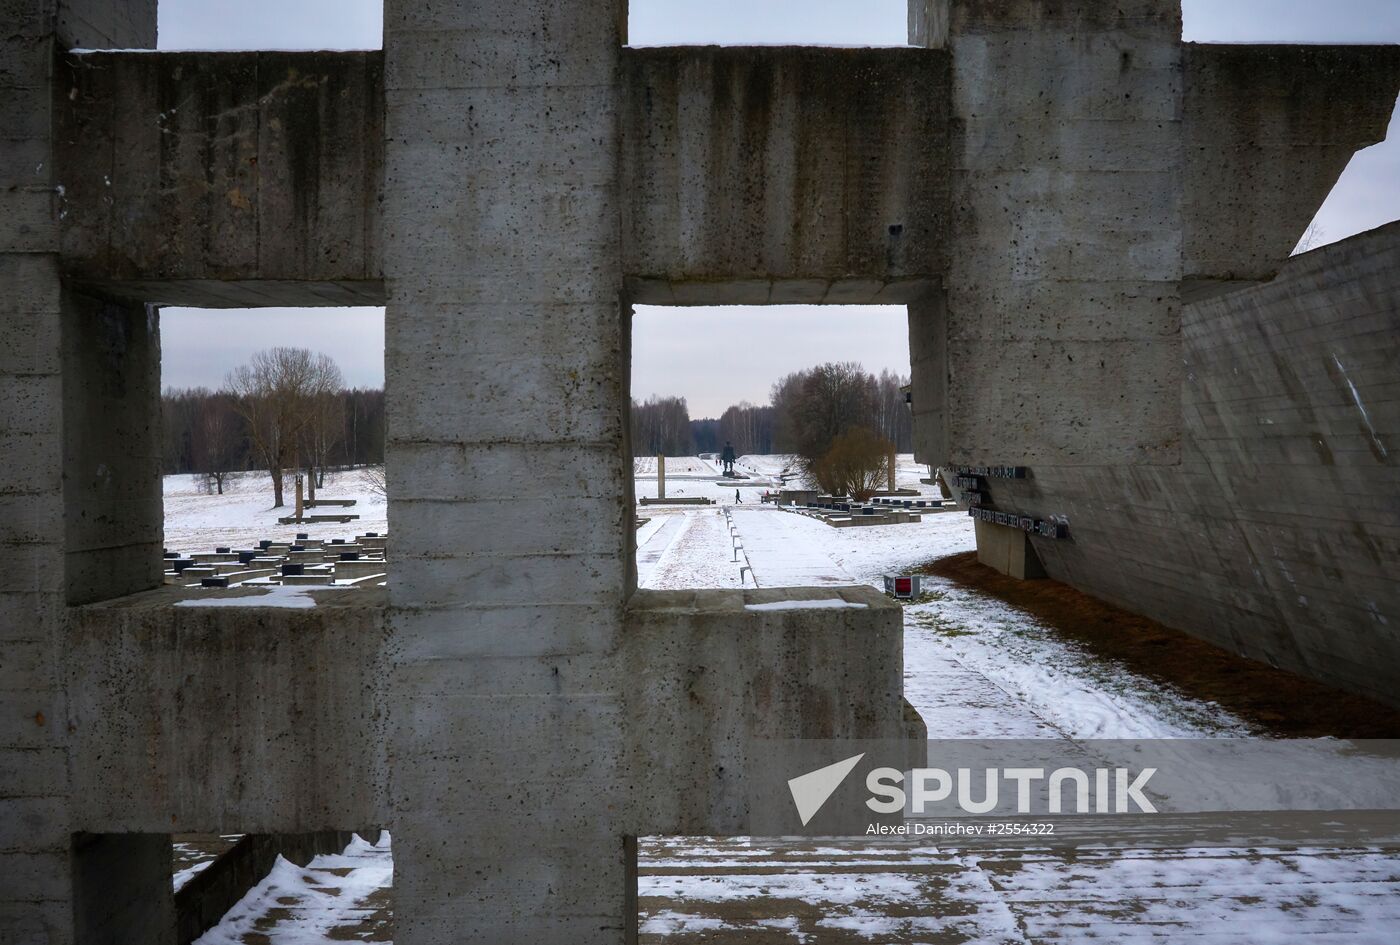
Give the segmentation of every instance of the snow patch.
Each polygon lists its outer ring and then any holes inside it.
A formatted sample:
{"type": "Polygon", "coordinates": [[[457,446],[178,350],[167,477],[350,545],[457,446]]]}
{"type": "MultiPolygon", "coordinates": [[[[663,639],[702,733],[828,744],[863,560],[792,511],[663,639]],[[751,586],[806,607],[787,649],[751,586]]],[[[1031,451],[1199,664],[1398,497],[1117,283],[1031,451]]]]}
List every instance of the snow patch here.
{"type": "Polygon", "coordinates": [[[267,607],[293,609],[309,609],[316,607],[316,601],[307,592],[330,590],[356,590],[352,585],[297,585],[293,586],[269,585],[264,593],[235,596],[213,596],[177,601],[175,607],[267,607]]]}
{"type": "Polygon", "coordinates": [[[776,611],[818,609],[868,609],[868,604],[851,602],[838,599],[819,599],[817,600],[789,600],[766,603],[744,605],[747,611],[776,611]]]}

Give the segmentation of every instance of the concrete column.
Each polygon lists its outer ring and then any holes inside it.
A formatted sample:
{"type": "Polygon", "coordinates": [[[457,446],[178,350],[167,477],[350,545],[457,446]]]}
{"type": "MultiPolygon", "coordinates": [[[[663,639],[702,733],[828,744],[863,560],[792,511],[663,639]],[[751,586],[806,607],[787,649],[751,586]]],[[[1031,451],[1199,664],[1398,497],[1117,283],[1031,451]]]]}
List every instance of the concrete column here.
{"type": "Polygon", "coordinates": [[[951,410],[947,415],[949,456],[924,455],[927,462],[1030,465],[1173,464],[1178,461],[1182,423],[1180,310],[1183,81],[1180,0],[1153,0],[986,3],[979,0],[950,0],[948,49],[952,52],[954,116],[946,349],[951,410]]]}
{"type": "Polygon", "coordinates": [[[172,848],[170,834],[78,834],[72,841],[75,931],[78,945],[176,945],[176,918],[172,880],[172,848]]]}
{"type": "Polygon", "coordinates": [[[658,498],[663,499],[666,497],[665,469],[665,456],[658,455],[657,461],[658,498]]]}
{"type": "Polygon", "coordinates": [[[63,296],[63,366],[65,568],[68,602],[78,604],[119,597],[162,585],[161,547],[163,534],[161,476],[160,354],[157,311],[152,307],[95,299],[68,290],[63,296]]]}
{"type": "Polygon", "coordinates": [[[911,370],[914,453],[918,461],[935,467],[946,464],[949,456],[947,436],[948,380],[946,306],[941,290],[936,294],[908,304],[908,316],[911,370]]]}
{"type": "Polygon", "coordinates": [[[908,0],[908,25],[909,45],[937,49],[946,47],[948,39],[949,16],[951,0],[908,0]]]}
{"type": "Polygon", "coordinates": [[[619,303],[618,70],[625,8],[619,0],[526,0],[510,4],[451,4],[389,0],[385,13],[387,129],[385,198],[386,382],[389,405],[390,529],[399,566],[391,580],[390,808],[395,839],[395,939],[402,944],[620,942],[627,924],[627,795],[619,770],[622,724],[616,653],[627,586],[630,459],[624,446],[625,320],[619,303]]]}
{"type": "Polygon", "coordinates": [[[66,750],[66,711],[59,666],[65,610],[65,483],[63,474],[66,365],[62,340],[66,328],[65,305],[57,265],[60,179],[56,175],[51,117],[58,78],[54,74],[55,45],[155,45],[155,0],[58,3],[53,0],[12,0],[3,4],[4,31],[0,38],[0,286],[0,319],[5,327],[5,343],[0,346],[0,507],[0,647],[6,655],[0,670],[0,934],[8,944],[68,945],[76,941],[66,750]]]}

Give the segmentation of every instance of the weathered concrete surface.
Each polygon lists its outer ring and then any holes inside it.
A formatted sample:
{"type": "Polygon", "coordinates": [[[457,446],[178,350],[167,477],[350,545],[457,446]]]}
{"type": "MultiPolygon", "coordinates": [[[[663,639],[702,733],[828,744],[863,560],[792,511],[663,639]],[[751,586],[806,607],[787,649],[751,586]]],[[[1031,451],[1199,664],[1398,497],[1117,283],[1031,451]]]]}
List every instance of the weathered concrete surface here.
{"type": "Polygon", "coordinates": [[[65,294],[63,322],[64,498],[64,576],[69,604],[80,604],[130,594],[162,585],[162,523],[160,405],[160,355],[157,312],[152,306],[91,298],[71,291],[65,294]]]}
{"type": "MultiPolygon", "coordinates": [[[[1180,410],[1173,398],[1180,376],[1178,283],[1181,277],[1181,57],[1179,5],[1171,0],[1136,0],[1126,3],[959,2],[951,3],[949,47],[953,62],[953,124],[950,234],[958,241],[948,260],[946,321],[923,326],[923,330],[944,335],[947,408],[942,444],[920,439],[918,454],[927,461],[978,465],[1008,462],[1171,464],[1179,458],[1180,410]]],[[[934,383],[923,371],[914,374],[914,402],[919,404],[934,383]]]]}
{"type": "Polygon", "coordinates": [[[58,68],[58,157],[62,168],[59,201],[65,274],[79,284],[143,302],[211,307],[382,304],[379,196],[383,171],[383,57],[379,52],[251,52],[243,53],[96,53],[66,56],[58,68]]]}
{"type": "MultiPolygon", "coordinates": [[[[621,0],[462,5],[390,0],[380,94],[374,54],[57,55],[66,46],[153,46],[152,4],[4,0],[0,265],[9,342],[0,357],[2,642],[0,750],[0,925],[17,937],[67,945],[93,909],[74,902],[74,831],[341,828],[379,819],[395,831],[400,943],[619,940],[634,914],[627,840],[644,826],[638,774],[626,766],[649,719],[636,717],[627,603],[634,587],[627,411],[628,295],[664,283],[675,303],[719,293],[772,301],[803,288],[826,301],[910,297],[917,410],[943,422],[919,435],[924,460],[1033,464],[1118,484],[1166,483],[1181,452],[1181,281],[1236,279],[1244,266],[1228,259],[1188,270],[1186,246],[1214,245],[1186,216],[1211,198],[1187,188],[1191,110],[1217,79],[1253,84],[1248,66],[1190,68],[1172,0],[919,2],[910,23],[925,51],[624,52],[621,0]],[[266,625],[235,644],[228,615],[187,616],[141,600],[69,614],[64,604],[142,586],[153,533],[151,496],[139,486],[156,335],[132,307],[95,311],[72,288],[139,303],[318,304],[385,298],[396,573],[384,622],[383,715],[364,714],[363,690],[299,692],[291,683],[323,658],[335,677],[363,680],[370,636],[331,647],[333,629],[289,637],[300,613],[249,611],[266,625]],[[119,438],[102,434],[83,371],[103,390],[125,378],[87,333],[106,316],[137,344],[118,426],[137,438],[133,457],[114,456],[112,490],[92,476],[119,438]],[[288,769],[322,750],[295,730],[297,698],[335,732],[326,753],[369,738],[343,797],[288,769]],[[236,756],[215,757],[231,691],[218,673],[248,670],[272,701],[250,700],[251,725],[231,732],[236,756]],[[627,185],[653,178],[703,190],[642,218],[627,185]],[[179,761],[138,771],[142,751],[205,754],[220,775],[197,783],[179,761]],[[151,745],[152,721],[179,712],[189,733],[151,745]],[[686,177],[688,162],[714,157],[733,178],[686,177]],[[808,146],[816,130],[838,126],[844,138],[838,149],[808,146]],[[850,87],[811,87],[823,62],[850,87]],[[840,193],[831,213],[796,185],[840,193]],[[791,207],[790,232],[755,228],[791,207]],[[182,690],[185,659],[204,687],[182,690]],[[120,743],[136,754],[92,764],[120,743]],[[547,420],[524,432],[521,411],[547,420]],[[123,504],[98,517],[104,494],[123,504]]],[[[1311,118],[1312,96],[1284,97],[1299,143],[1328,155],[1274,220],[1307,220],[1347,138],[1370,140],[1379,108],[1358,109],[1360,129],[1311,118]]],[[[793,724],[885,725],[891,709],[847,714],[842,662],[831,661],[830,698],[775,702],[793,724]]],[[[1135,535],[1089,565],[1104,583],[1135,572],[1156,592],[1165,551],[1135,535]]],[[[712,755],[747,723],[732,713],[697,734],[674,691],[640,693],[712,755]]],[[[1336,654],[1297,649],[1328,673],[1388,655],[1344,622],[1336,654]]],[[[1324,586],[1352,557],[1299,544],[1305,579],[1324,586]]],[[[724,781],[704,814],[674,808],[671,822],[732,822],[724,781]]],[[[1243,524],[1233,550],[1272,555],[1272,532],[1243,524]]],[[[1385,85],[1328,81],[1330,100],[1374,97],[1385,85]]],[[[1358,342],[1338,368],[1352,378],[1375,356],[1358,342]]],[[[1215,606],[1261,609],[1221,579],[1215,606]]],[[[717,701],[760,690],[711,677],[717,701]]],[[[1265,581],[1275,598],[1299,569],[1281,565],[1265,581]]],[[[1090,517],[1064,555],[1105,533],[1090,517]]],[[[1348,407],[1320,399],[1310,408],[1343,423],[1348,407]]],[[[1389,68],[1391,53],[1369,51],[1348,62],[1389,68]]],[[[1197,546],[1184,543],[1174,566],[1189,574],[1197,546]]],[[[1273,235],[1245,254],[1251,267],[1275,244],[1273,235]]],[[[671,679],[694,678],[677,649],[671,679]]],[[[1211,464],[1240,453],[1228,437],[1211,464]]]]}
{"type": "Polygon", "coordinates": [[[631,301],[648,304],[752,304],[816,302],[903,303],[926,293],[930,278],[942,271],[947,244],[947,164],[949,56],[933,50],[694,47],[626,49],[622,61],[627,94],[623,123],[623,250],[631,301]]]}
{"type": "Polygon", "coordinates": [[[927,303],[928,313],[911,319],[917,455],[929,464],[1171,465],[1180,459],[1181,310],[1183,286],[1193,298],[1218,282],[1269,278],[1292,249],[1355,150],[1381,140],[1400,85],[1400,55],[1395,47],[1197,47],[1180,44],[1180,5],[1172,0],[1133,0],[1129,3],[921,0],[911,8],[911,41],[948,47],[952,57],[951,180],[946,308],[927,303]]]}
{"type": "Polygon", "coordinates": [[[1383,141],[1400,85],[1400,46],[1374,47],[1187,45],[1185,53],[1185,94],[1184,277],[1189,280],[1268,280],[1278,271],[1357,150],[1383,141]]]}
{"type": "Polygon", "coordinates": [[[170,874],[171,840],[169,833],[75,834],[72,840],[72,880],[74,888],[74,940],[85,945],[177,945],[175,907],[170,874]]]}
{"type": "Polygon", "coordinates": [[[1400,555],[1400,404],[1395,368],[1400,361],[1400,223],[1295,258],[1267,285],[1234,291],[1184,309],[1186,375],[1181,390],[1186,426],[1182,465],[1165,469],[1034,466],[1027,481],[997,480],[990,485],[996,508],[1025,514],[1068,516],[1072,541],[1031,538],[1050,576],[1237,652],[1394,703],[1400,690],[1400,601],[1394,571],[1400,555]]]}
{"type": "Polygon", "coordinates": [[[623,451],[626,374],[619,217],[620,57],[625,3],[543,0],[485,6],[390,0],[385,9],[387,132],[385,198],[386,368],[389,384],[388,478],[395,483],[388,524],[402,568],[389,583],[394,660],[391,670],[391,826],[395,839],[396,941],[404,945],[467,942],[618,942],[628,924],[626,780],[617,775],[626,727],[616,653],[628,587],[629,459],[623,451]],[[533,403],[547,422],[524,429],[516,418],[533,403]],[[519,503],[522,489],[554,493],[555,503],[519,503]],[[559,514],[559,502],[583,514],[559,514]]]}
{"type": "Polygon", "coordinates": [[[60,280],[59,241],[52,77],[57,48],[78,40],[114,45],[153,45],[155,37],[154,0],[126,3],[5,0],[0,11],[0,197],[0,271],[5,341],[0,347],[0,547],[0,783],[0,935],[13,942],[69,945],[86,921],[74,912],[118,914],[126,904],[89,887],[74,889],[82,858],[74,852],[66,746],[67,697],[60,663],[67,591],[65,579],[64,387],[77,379],[66,376],[62,337],[71,311],[60,280]]]}
{"type": "Polygon", "coordinates": [[[640,591],[628,602],[623,673],[629,681],[623,703],[626,719],[646,719],[646,725],[628,725],[627,733],[637,827],[645,835],[745,834],[750,771],[763,760],[749,756],[752,739],[898,738],[904,729],[902,692],[903,640],[902,608],[870,587],[733,591],[640,591]],[[838,597],[866,609],[749,611],[747,605],[838,597]]]}
{"type": "MultiPolygon", "coordinates": [[[[317,606],[303,609],[232,606],[175,606],[178,601],[208,597],[214,593],[173,587],[76,609],[64,646],[72,732],[68,738],[71,756],[83,761],[73,767],[73,826],[95,833],[188,832],[300,833],[350,828],[382,821],[386,757],[383,650],[387,636],[382,590],[309,591],[317,606]]],[[[217,591],[219,601],[258,595],[259,591],[217,591]]]]}

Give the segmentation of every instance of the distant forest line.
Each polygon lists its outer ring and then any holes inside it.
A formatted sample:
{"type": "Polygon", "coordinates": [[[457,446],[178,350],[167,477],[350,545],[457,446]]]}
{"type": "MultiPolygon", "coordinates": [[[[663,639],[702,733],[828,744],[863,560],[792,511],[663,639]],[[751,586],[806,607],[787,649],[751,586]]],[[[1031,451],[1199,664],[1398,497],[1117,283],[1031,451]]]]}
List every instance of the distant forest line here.
{"type": "MultiPolygon", "coordinates": [[[[203,388],[167,389],[161,398],[164,423],[163,470],[165,474],[229,472],[266,468],[266,463],[255,448],[246,416],[235,408],[235,397],[230,393],[203,388]]],[[[337,391],[329,396],[325,450],[324,465],[335,467],[383,464],[386,425],[384,390],[355,388],[337,391]]]]}
{"type": "Polygon", "coordinates": [[[824,365],[790,374],[773,384],[769,405],[755,405],[745,401],[729,407],[719,418],[691,419],[685,397],[653,396],[644,401],[632,401],[631,430],[633,453],[638,456],[655,455],[681,456],[721,451],[728,441],[739,455],[796,454],[802,446],[803,417],[818,412],[842,417],[840,426],[860,426],[893,443],[900,453],[913,452],[911,413],[902,389],[909,384],[909,378],[886,370],[877,375],[865,371],[859,364],[824,365]],[[829,374],[835,368],[846,383],[838,388],[816,382],[829,374]]]}

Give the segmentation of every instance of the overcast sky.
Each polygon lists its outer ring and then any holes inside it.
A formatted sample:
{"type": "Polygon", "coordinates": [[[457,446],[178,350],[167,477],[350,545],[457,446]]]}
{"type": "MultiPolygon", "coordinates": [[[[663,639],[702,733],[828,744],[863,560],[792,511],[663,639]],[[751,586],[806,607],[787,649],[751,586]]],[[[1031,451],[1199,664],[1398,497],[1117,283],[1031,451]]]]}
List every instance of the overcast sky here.
{"type": "MultiPolygon", "coordinates": [[[[908,374],[907,342],[903,309],[820,309],[799,315],[786,308],[640,309],[634,328],[634,395],[675,394],[689,398],[693,416],[712,414],[741,399],[764,403],[772,380],[792,369],[830,359],[859,360],[874,372],[886,367],[908,374]],[[806,328],[802,342],[794,341],[792,327],[800,316],[806,328]]],[[[204,313],[166,308],[162,322],[164,383],[175,386],[217,386],[227,372],[258,348],[279,344],[311,347],[336,357],[352,386],[382,384],[382,313],[373,309],[274,310],[204,313]]],[[[632,0],[628,40],[635,45],[683,43],[793,43],[901,46],[906,40],[906,0],[632,0]]],[[[380,48],[383,0],[160,0],[160,45],[162,49],[380,48]]],[[[1400,42],[1400,0],[1184,0],[1185,39],[1203,42],[1400,42]]],[[[1358,154],[1317,217],[1323,243],[1342,239],[1400,217],[1400,122],[1391,127],[1391,141],[1358,154]]]]}

